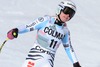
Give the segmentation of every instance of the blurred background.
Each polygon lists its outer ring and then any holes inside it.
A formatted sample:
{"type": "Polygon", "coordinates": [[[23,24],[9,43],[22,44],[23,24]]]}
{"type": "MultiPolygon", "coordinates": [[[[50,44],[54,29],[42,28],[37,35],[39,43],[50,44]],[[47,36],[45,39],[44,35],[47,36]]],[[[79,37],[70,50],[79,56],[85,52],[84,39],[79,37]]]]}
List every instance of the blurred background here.
{"type": "MultiPolygon", "coordinates": [[[[73,0],[75,3],[77,7],[77,11],[75,16],[68,22],[68,26],[71,33],[71,39],[73,47],[76,53],[78,59],[82,67],[100,67],[100,46],[100,19],[99,21],[100,15],[100,0],[73,0]]],[[[57,6],[61,0],[0,0],[0,46],[6,38],[6,36],[7,32],[11,29],[19,26],[25,24],[32,22],[33,22],[33,20],[39,17],[46,15],[51,15],[51,16],[55,15],[55,12],[57,8],[57,6]]],[[[34,32],[31,32],[19,35],[20,36],[16,39],[7,41],[7,42],[3,48],[1,53],[0,54],[0,67],[21,67],[21,66],[25,60],[25,56],[26,57],[29,50],[33,45],[36,35],[36,31],[32,31],[34,32]]],[[[61,45],[58,50],[56,54],[55,60],[55,64],[54,67],[72,67],[72,64],[66,54],[63,47],[61,45]]]]}

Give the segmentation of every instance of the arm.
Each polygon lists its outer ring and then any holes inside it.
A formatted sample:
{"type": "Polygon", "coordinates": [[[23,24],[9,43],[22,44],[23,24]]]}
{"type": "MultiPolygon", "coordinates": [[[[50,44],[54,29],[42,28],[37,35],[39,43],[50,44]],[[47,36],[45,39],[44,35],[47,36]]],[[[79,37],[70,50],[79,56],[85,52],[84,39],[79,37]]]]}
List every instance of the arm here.
{"type": "Polygon", "coordinates": [[[18,27],[18,33],[20,34],[32,31],[37,30],[38,30],[44,26],[48,20],[47,21],[47,17],[40,17],[36,19],[31,23],[24,25],[18,27]]]}
{"type": "Polygon", "coordinates": [[[81,67],[78,61],[73,48],[71,44],[70,36],[70,32],[68,31],[62,41],[64,48],[69,58],[73,64],[73,67],[81,67]]]}
{"type": "Polygon", "coordinates": [[[7,34],[7,36],[9,39],[13,39],[18,37],[18,34],[20,34],[32,31],[37,30],[38,30],[44,26],[47,22],[48,20],[48,16],[43,16],[45,17],[40,17],[35,20],[31,23],[24,25],[18,27],[10,30],[7,34]]]}

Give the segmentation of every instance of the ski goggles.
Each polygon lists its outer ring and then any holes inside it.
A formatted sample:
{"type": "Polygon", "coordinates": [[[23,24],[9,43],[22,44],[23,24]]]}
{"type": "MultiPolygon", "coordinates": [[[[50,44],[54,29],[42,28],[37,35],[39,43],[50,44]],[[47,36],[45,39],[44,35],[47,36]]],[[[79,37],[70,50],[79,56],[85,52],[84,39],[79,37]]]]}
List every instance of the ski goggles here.
{"type": "Polygon", "coordinates": [[[68,7],[65,7],[65,8],[61,10],[64,14],[69,14],[70,18],[72,18],[74,16],[75,12],[74,10],[68,7]]]}

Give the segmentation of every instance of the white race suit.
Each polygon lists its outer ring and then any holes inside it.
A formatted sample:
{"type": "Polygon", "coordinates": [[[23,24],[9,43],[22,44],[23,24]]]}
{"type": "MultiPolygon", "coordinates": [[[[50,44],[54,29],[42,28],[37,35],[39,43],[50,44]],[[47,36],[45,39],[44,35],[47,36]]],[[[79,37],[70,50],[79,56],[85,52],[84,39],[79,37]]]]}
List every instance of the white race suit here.
{"type": "Polygon", "coordinates": [[[31,23],[17,27],[18,29],[18,34],[20,34],[32,31],[37,30],[37,33],[36,40],[33,45],[33,46],[30,50],[27,57],[26,58],[25,62],[22,67],[53,67],[54,65],[54,59],[56,51],[60,44],[62,43],[68,56],[72,63],[74,63],[78,61],[75,55],[75,53],[72,47],[70,39],[70,33],[67,27],[66,23],[59,23],[59,21],[55,18],[57,17],[47,16],[42,16],[44,17],[40,17],[36,19],[31,23]]]}

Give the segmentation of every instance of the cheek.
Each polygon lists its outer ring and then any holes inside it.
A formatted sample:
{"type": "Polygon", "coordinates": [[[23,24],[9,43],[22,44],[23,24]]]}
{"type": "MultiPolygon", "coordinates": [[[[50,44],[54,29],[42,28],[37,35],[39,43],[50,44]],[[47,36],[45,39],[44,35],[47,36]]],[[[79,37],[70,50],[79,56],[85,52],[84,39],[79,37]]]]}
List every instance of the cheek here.
{"type": "Polygon", "coordinates": [[[71,18],[62,16],[61,19],[64,23],[65,22],[69,20],[71,18]]]}
{"type": "Polygon", "coordinates": [[[60,19],[64,22],[71,20],[70,19],[69,15],[68,15],[61,13],[60,15],[60,19]]]}
{"type": "Polygon", "coordinates": [[[66,21],[69,21],[70,19],[70,17],[68,17],[67,16],[66,21]]]}

